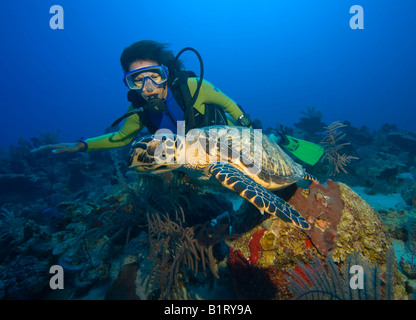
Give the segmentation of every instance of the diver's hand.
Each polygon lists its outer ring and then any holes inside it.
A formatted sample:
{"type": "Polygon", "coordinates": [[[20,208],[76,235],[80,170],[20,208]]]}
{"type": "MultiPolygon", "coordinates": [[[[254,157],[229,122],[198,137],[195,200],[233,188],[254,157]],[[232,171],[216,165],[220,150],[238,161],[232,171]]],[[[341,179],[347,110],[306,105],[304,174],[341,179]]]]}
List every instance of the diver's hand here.
{"type": "Polygon", "coordinates": [[[250,127],[251,125],[251,120],[250,115],[242,113],[244,114],[240,115],[236,121],[236,122],[239,126],[250,127]]]}
{"type": "Polygon", "coordinates": [[[289,139],[287,138],[287,134],[282,124],[280,127],[280,131],[277,132],[280,137],[280,141],[277,143],[282,146],[287,146],[289,143],[289,139]]]}
{"type": "Polygon", "coordinates": [[[45,150],[51,150],[53,154],[54,153],[76,152],[84,151],[85,147],[85,144],[81,142],[77,142],[73,143],[66,143],[58,144],[44,145],[40,147],[31,150],[31,152],[37,152],[45,150]]]}

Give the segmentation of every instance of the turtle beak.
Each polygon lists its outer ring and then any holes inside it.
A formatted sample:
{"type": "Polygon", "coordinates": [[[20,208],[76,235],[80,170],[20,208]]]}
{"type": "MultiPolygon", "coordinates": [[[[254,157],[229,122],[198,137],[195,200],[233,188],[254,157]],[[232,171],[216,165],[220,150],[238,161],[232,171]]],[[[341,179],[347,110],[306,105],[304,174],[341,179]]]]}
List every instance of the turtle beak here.
{"type": "Polygon", "coordinates": [[[161,137],[155,136],[147,136],[138,141],[133,143],[128,164],[129,168],[134,168],[141,172],[146,172],[153,171],[150,173],[159,173],[174,170],[182,165],[178,163],[177,150],[184,150],[184,144],[171,137],[163,134],[161,137]]]}
{"type": "Polygon", "coordinates": [[[129,156],[128,166],[131,168],[135,167],[135,168],[140,171],[144,171],[146,170],[141,170],[143,166],[154,164],[154,160],[153,153],[147,149],[151,149],[148,143],[145,143],[141,141],[135,142],[132,144],[132,148],[130,152],[130,158],[129,156]]]}
{"type": "Polygon", "coordinates": [[[154,174],[170,171],[175,168],[164,164],[157,163],[155,156],[155,150],[159,144],[154,141],[149,141],[148,143],[144,143],[143,140],[133,143],[130,155],[128,164],[129,168],[133,168],[142,173],[147,172],[154,174]]]}

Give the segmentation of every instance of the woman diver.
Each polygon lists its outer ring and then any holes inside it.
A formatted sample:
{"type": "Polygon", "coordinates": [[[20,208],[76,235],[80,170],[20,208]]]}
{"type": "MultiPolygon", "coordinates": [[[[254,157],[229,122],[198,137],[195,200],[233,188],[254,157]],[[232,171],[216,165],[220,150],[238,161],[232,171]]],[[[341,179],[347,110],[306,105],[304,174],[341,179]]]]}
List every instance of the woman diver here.
{"type": "Polygon", "coordinates": [[[120,60],[124,73],[123,81],[130,90],[128,94],[128,99],[131,103],[125,115],[118,120],[116,124],[126,119],[119,131],[77,141],[73,143],[65,143],[42,146],[31,151],[33,152],[48,149],[55,153],[90,151],[119,147],[129,144],[141,130],[146,127],[151,134],[160,128],[176,131],[177,121],[186,120],[186,130],[209,125],[221,124],[250,126],[251,122],[249,116],[230,98],[207,81],[202,79],[203,68],[202,60],[197,52],[191,48],[184,49],[175,57],[171,51],[166,49],[166,45],[152,40],[143,40],[134,43],[123,50],[120,60]],[[197,53],[201,64],[201,75],[198,79],[192,72],[184,71],[182,62],[177,58],[185,49],[190,49],[197,53]]]}

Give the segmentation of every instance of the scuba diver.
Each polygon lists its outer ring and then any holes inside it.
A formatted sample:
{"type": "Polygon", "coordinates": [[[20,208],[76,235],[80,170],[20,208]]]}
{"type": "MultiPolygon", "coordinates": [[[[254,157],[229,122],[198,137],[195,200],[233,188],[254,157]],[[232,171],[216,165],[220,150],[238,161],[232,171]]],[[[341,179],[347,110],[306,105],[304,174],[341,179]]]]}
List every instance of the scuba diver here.
{"type": "Polygon", "coordinates": [[[250,127],[251,122],[249,117],[239,105],[209,82],[203,79],[203,67],[202,60],[198,52],[192,48],[183,48],[176,57],[171,51],[166,49],[166,45],[152,40],[143,40],[134,43],[123,50],[120,60],[124,73],[123,81],[129,90],[127,97],[131,103],[126,113],[112,124],[113,128],[125,118],[125,121],[119,131],[87,139],[82,139],[74,143],[68,143],[45,145],[33,150],[35,152],[46,149],[50,149],[55,153],[89,151],[119,147],[129,144],[141,130],[146,127],[151,134],[162,128],[176,132],[177,121],[185,120],[186,131],[195,128],[213,125],[233,125],[233,124],[250,127]],[[192,50],[197,54],[200,61],[201,73],[199,80],[193,72],[183,70],[183,64],[178,58],[185,50],[192,50]]]}
{"type": "MultiPolygon", "coordinates": [[[[152,40],[143,40],[134,43],[123,50],[120,60],[124,73],[123,82],[129,89],[127,96],[130,105],[125,114],[114,122],[112,127],[116,126],[125,119],[124,123],[118,131],[86,139],[81,139],[77,142],[45,145],[31,151],[34,152],[49,149],[54,153],[90,151],[119,147],[126,145],[132,141],[145,126],[151,134],[162,128],[176,132],[177,121],[185,120],[185,131],[195,128],[214,125],[235,125],[256,128],[252,123],[250,117],[241,106],[203,78],[204,69],[202,59],[198,52],[194,49],[189,47],[183,49],[175,56],[171,51],[166,49],[166,45],[152,40]],[[183,64],[179,58],[182,53],[189,50],[197,55],[200,65],[200,75],[199,79],[192,71],[183,71],[183,64]]],[[[281,131],[278,138],[272,134],[270,138],[302,161],[312,165],[316,163],[323,154],[323,148],[313,143],[291,137],[281,131]]]]}

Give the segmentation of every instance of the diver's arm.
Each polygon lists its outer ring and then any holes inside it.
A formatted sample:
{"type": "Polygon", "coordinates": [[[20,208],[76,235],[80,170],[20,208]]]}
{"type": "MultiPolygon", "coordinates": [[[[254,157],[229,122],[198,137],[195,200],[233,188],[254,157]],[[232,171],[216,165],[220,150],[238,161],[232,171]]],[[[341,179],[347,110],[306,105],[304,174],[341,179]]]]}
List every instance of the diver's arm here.
{"type": "MultiPolygon", "coordinates": [[[[31,150],[31,152],[36,152],[48,149],[55,153],[90,151],[112,148],[123,146],[131,142],[136,135],[143,129],[144,125],[137,114],[134,114],[126,119],[121,129],[117,132],[107,134],[73,143],[65,143],[49,145],[45,145],[35,149],[31,150]]],[[[132,106],[130,106],[127,112],[132,111],[132,106]]]]}
{"type": "MultiPolygon", "coordinates": [[[[217,88],[213,86],[210,82],[204,80],[201,87],[195,106],[196,109],[201,112],[201,105],[208,104],[216,104],[220,106],[236,121],[243,113],[243,112],[234,100],[233,100],[217,88]]],[[[188,85],[192,96],[195,93],[197,85],[198,78],[188,78],[188,85]]]]}
{"type": "MultiPolygon", "coordinates": [[[[137,114],[133,114],[131,117],[127,117],[121,129],[117,132],[107,134],[85,140],[87,151],[92,151],[105,149],[119,147],[126,145],[131,142],[138,133],[143,129],[144,125],[137,114]]],[[[131,111],[129,107],[127,112],[131,111]]]]}

